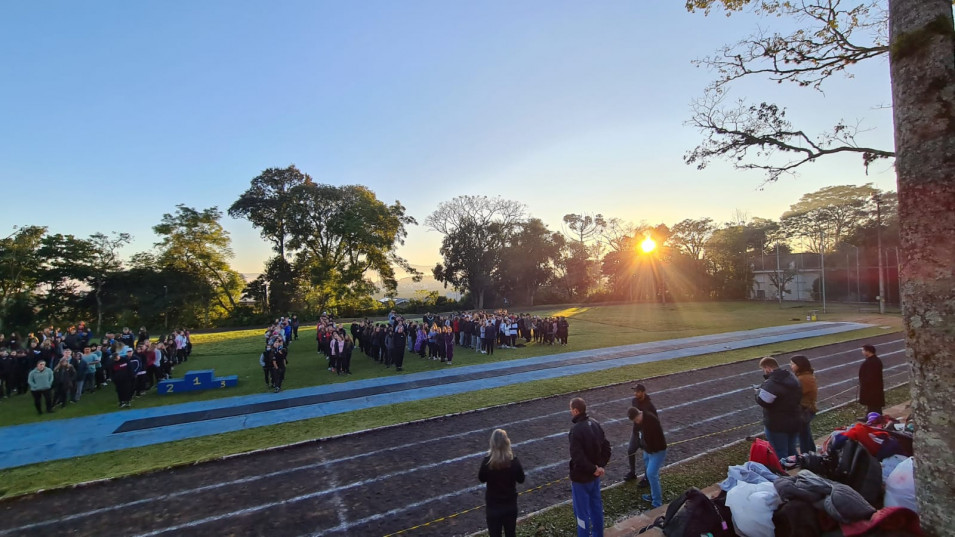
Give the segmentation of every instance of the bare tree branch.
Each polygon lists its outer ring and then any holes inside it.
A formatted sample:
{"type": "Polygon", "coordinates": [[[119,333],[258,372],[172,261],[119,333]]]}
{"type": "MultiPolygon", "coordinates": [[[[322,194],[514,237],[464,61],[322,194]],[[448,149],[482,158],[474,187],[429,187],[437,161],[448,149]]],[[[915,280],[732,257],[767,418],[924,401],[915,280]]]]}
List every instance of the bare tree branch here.
{"type": "Polygon", "coordinates": [[[736,169],[766,171],[768,181],[773,181],[803,165],[824,156],[841,153],[861,154],[865,167],[878,159],[894,157],[894,152],[858,145],[855,137],[864,131],[859,123],[852,125],[840,120],[830,131],[813,138],[803,131],[794,129],[786,117],[786,111],[776,105],[764,102],[757,105],[749,105],[741,99],[732,105],[724,105],[725,93],[712,87],[703,98],[692,104],[693,115],[687,124],[698,128],[706,136],[700,145],[685,155],[684,161],[703,170],[713,158],[724,158],[732,162],[736,169]]]}

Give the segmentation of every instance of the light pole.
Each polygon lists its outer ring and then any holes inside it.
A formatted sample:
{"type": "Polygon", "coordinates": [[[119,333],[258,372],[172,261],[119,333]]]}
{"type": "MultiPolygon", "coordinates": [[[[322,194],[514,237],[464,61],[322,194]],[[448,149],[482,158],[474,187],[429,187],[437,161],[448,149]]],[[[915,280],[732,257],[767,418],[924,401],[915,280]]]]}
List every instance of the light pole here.
{"type": "Polygon", "coordinates": [[[777,240],[776,245],[776,272],[777,292],[779,304],[779,307],[782,308],[783,297],[782,297],[785,286],[781,283],[780,267],[780,263],[779,244],[777,240]]]}
{"type": "Polygon", "coordinates": [[[859,285],[859,247],[853,244],[848,245],[856,249],[856,301],[862,302],[862,292],[859,285]]]}
{"type": "MultiPolygon", "coordinates": [[[[896,264],[897,277],[898,289],[898,302],[900,309],[902,305],[902,298],[901,269],[901,263],[898,250],[898,247],[891,247],[895,254],[896,264]]],[[[886,254],[886,264],[888,264],[888,248],[886,254]]]]}
{"type": "Polygon", "coordinates": [[[823,314],[826,313],[826,289],[825,266],[825,251],[824,232],[820,232],[820,252],[821,274],[821,285],[822,307],[823,314]]]}
{"type": "Polygon", "coordinates": [[[885,295],[883,264],[882,255],[881,214],[881,198],[879,194],[874,194],[873,198],[876,204],[877,210],[877,223],[878,265],[879,287],[879,302],[880,314],[885,314],[885,295]]]}
{"type": "Polygon", "coordinates": [[[167,285],[163,285],[164,291],[163,318],[164,316],[164,330],[168,332],[168,289],[167,285]]]}

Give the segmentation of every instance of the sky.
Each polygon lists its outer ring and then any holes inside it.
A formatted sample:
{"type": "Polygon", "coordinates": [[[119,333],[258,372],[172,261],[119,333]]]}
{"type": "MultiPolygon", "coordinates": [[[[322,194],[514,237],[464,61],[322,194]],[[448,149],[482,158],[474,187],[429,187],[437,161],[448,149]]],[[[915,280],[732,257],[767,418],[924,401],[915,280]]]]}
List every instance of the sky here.
{"type": "MultiPolygon", "coordinates": [[[[682,162],[684,156],[703,136],[687,124],[691,104],[716,75],[692,62],[761,28],[775,30],[792,21],[738,15],[687,13],[681,1],[481,1],[173,1],[7,2],[0,4],[0,179],[6,202],[0,213],[0,235],[7,236],[16,226],[41,225],[56,233],[130,232],[134,238],[125,255],[149,249],[157,240],[151,228],[180,203],[200,209],[217,205],[224,213],[262,169],[295,165],[321,183],[366,185],[385,203],[400,201],[417,221],[398,253],[415,265],[429,267],[439,260],[440,235],[422,223],[441,202],[460,195],[499,196],[526,204],[528,213],[557,230],[565,213],[597,213],[635,223],[672,224],[686,218],[710,217],[724,223],[740,211],[752,217],[777,218],[803,194],[829,185],[873,183],[882,190],[896,189],[891,163],[877,163],[866,172],[858,155],[825,159],[775,183],[765,184],[761,173],[737,171],[718,161],[701,171],[682,162]]],[[[784,104],[791,122],[812,132],[822,131],[839,119],[864,118],[864,143],[883,148],[893,147],[888,62],[875,60],[827,83],[823,92],[755,80],[735,85],[731,97],[784,104]]],[[[270,247],[247,222],[222,218],[233,240],[234,268],[243,273],[260,273],[270,247]]]]}

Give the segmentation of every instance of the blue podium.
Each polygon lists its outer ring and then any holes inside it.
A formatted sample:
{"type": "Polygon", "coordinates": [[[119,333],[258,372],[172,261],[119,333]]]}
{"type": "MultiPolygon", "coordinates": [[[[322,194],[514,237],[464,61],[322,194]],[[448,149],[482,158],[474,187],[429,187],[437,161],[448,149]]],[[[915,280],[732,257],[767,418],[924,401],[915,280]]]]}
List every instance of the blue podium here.
{"type": "Polygon", "coordinates": [[[179,393],[212,389],[219,389],[237,386],[238,376],[234,375],[219,377],[214,376],[214,370],[188,371],[182,379],[173,379],[163,380],[158,383],[157,388],[159,394],[179,393]]]}

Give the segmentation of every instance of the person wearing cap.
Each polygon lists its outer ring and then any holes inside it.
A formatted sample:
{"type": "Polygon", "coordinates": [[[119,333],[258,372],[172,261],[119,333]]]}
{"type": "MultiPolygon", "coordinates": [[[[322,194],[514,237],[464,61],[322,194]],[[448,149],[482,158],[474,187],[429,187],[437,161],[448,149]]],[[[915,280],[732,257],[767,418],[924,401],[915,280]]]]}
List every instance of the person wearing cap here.
{"type": "Polygon", "coordinates": [[[667,445],[660,421],[656,414],[648,411],[642,411],[635,407],[631,407],[628,411],[628,417],[636,426],[640,426],[643,449],[643,459],[647,478],[652,494],[643,494],[640,498],[651,503],[652,507],[656,508],[662,506],[662,489],[660,481],[660,471],[665,460],[667,445]]]}
{"type": "MultiPolygon", "coordinates": [[[[624,476],[625,481],[631,481],[636,479],[635,469],[636,465],[636,456],[642,445],[641,436],[641,426],[638,422],[633,422],[632,432],[628,448],[629,473],[624,476]]],[[[631,406],[643,412],[649,412],[656,415],[657,411],[646,391],[645,386],[639,383],[632,386],[634,392],[634,396],[631,402],[631,406]]],[[[645,470],[643,479],[640,481],[639,486],[648,488],[649,484],[645,470]]]]}

